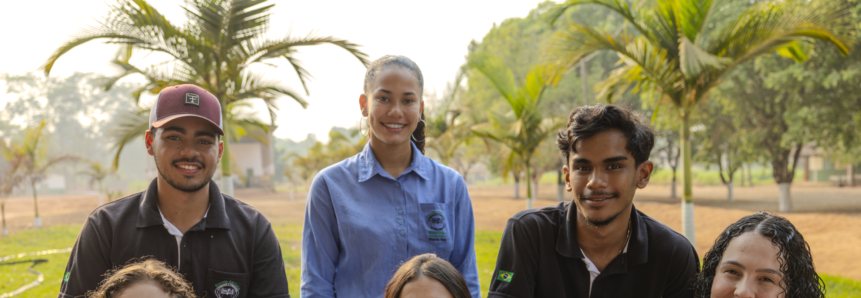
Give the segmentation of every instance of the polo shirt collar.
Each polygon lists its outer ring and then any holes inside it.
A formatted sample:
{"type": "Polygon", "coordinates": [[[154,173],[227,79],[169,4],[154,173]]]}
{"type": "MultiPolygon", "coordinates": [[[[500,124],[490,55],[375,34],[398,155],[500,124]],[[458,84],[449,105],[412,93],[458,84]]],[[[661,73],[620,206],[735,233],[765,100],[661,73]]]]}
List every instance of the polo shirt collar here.
{"type": "MultiPolygon", "coordinates": [[[[564,216],[562,217],[564,222],[559,224],[559,232],[557,238],[557,242],[556,249],[559,254],[569,258],[581,259],[585,257],[577,241],[576,228],[577,220],[576,222],[577,211],[575,203],[571,202],[568,208],[563,212],[564,216]]],[[[648,234],[644,220],[635,206],[632,206],[630,218],[631,222],[631,235],[628,244],[626,255],[627,255],[628,265],[638,265],[648,262],[648,234]]]]}
{"type": "MultiPolygon", "coordinates": [[[[137,221],[136,227],[140,228],[163,225],[164,223],[157,204],[158,200],[157,193],[157,178],[155,178],[141,195],[141,201],[139,207],[139,217],[137,221]]],[[[213,228],[230,229],[230,220],[226,213],[225,200],[222,194],[214,181],[210,181],[209,186],[209,208],[204,220],[206,228],[213,228]]]]}
{"type": "MultiPolygon", "coordinates": [[[[370,146],[370,142],[367,142],[363,150],[358,157],[358,167],[359,173],[358,182],[364,182],[376,175],[392,179],[396,179],[387,173],[378,162],[370,146]]],[[[410,165],[401,176],[413,172],[425,180],[429,180],[428,166],[424,165],[428,162],[428,158],[424,156],[412,141],[410,141],[413,159],[410,165]]]]}

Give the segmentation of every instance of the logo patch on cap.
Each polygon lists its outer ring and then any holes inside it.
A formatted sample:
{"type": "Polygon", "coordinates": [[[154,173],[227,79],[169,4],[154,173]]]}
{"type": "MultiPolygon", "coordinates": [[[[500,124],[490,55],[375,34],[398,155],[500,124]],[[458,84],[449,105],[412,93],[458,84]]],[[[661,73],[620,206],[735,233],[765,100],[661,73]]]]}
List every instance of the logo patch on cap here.
{"type": "Polygon", "coordinates": [[[185,93],[185,104],[187,105],[191,105],[200,106],[200,98],[198,94],[192,93],[185,93]]]}

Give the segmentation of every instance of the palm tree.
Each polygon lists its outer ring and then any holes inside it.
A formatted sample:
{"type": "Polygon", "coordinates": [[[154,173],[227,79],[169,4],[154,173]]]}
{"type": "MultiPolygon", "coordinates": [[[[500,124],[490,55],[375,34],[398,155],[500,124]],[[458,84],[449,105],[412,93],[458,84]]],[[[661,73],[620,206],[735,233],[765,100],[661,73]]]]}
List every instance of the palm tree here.
{"type": "Polygon", "coordinates": [[[587,25],[571,23],[569,30],[558,35],[551,47],[554,56],[551,68],[557,77],[593,52],[605,50],[617,53],[624,63],[596,87],[597,97],[611,103],[629,90],[656,90],[662,94],[661,103],[668,102],[675,106],[682,124],[680,130],[680,147],[682,151],[683,209],[683,233],[694,244],[691,168],[690,118],[697,105],[722,78],[736,66],[761,55],[778,52],[800,61],[806,59],[807,40],[814,39],[833,44],[845,56],[854,43],[850,33],[853,27],[848,10],[842,1],[826,0],[803,0],[763,1],[752,5],[735,18],[722,17],[721,0],[658,0],[655,9],[634,9],[622,0],[572,0],[559,5],[550,18],[555,21],[567,8],[583,4],[595,4],[603,6],[624,18],[638,35],[625,32],[613,35],[587,25]]]}
{"type": "MultiPolygon", "coordinates": [[[[80,175],[90,176],[90,186],[95,183],[97,186],[97,190],[99,193],[99,206],[103,205],[103,194],[105,191],[102,186],[102,181],[115,173],[116,169],[112,167],[105,167],[100,163],[95,161],[90,163],[90,168],[87,170],[78,172],[79,176],[80,175]]],[[[109,200],[113,200],[110,197],[109,200]]]]}
{"type": "Polygon", "coordinates": [[[5,166],[3,169],[2,176],[0,176],[0,218],[3,226],[2,235],[7,237],[8,233],[5,217],[5,206],[6,200],[13,190],[23,182],[25,178],[21,170],[23,166],[26,156],[23,150],[8,144],[4,141],[0,140],[0,152],[4,158],[5,162],[5,166]]]}
{"type": "Polygon", "coordinates": [[[454,81],[447,84],[438,106],[426,110],[427,137],[430,138],[425,143],[427,148],[435,153],[441,163],[458,170],[465,180],[474,161],[464,156],[463,150],[457,150],[464,144],[468,145],[474,136],[469,128],[473,122],[470,118],[468,107],[464,106],[457,106],[457,96],[462,86],[462,82],[466,77],[466,64],[457,71],[454,81]],[[455,162],[455,157],[463,157],[459,162],[455,162]]]}
{"type": "Polygon", "coordinates": [[[491,128],[486,125],[480,125],[474,128],[473,132],[478,136],[495,141],[512,150],[506,162],[509,166],[518,161],[522,162],[527,179],[527,208],[532,208],[532,187],[529,179],[536,151],[541,144],[561,126],[562,122],[556,117],[546,117],[541,112],[540,106],[542,95],[545,90],[546,82],[542,67],[533,67],[527,76],[523,85],[517,86],[512,71],[497,58],[492,56],[478,54],[469,61],[469,66],[485,76],[499,93],[507,100],[512,112],[504,115],[492,115],[491,120],[491,128]]]}
{"type": "Polygon", "coordinates": [[[34,222],[34,227],[41,227],[41,220],[39,216],[38,207],[36,183],[44,179],[46,171],[54,165],[61,162],[75,160],[75,156],[65,155],[49,158],[48,159],[46,150],[44,133],[45,121],[43,120],[38,127],[34,127],[26,129],[23,143],[12,149],[12,150],[21,152],[23,156],[22,169],[24,170],[23,175],[25,179],[30,185],[33,193],[35,217],[34,222]]]}
{"type": "MultiPolygon", "coordinates": [[[[182,26],[175,26],[145,0],[119,0],[118,4],[113,6],[107,19],[58,48],[43,67],[47,76],[59,58],[73,48],[93,40],[103,40],[107,43],[120,45],[120,50],[112,63],[121,69],[122,73],[108,80],[105,85],[107,90],[120,79],[130,75],[143,75],[148,82],[131,94],[138,102],[142,93],[157,94],[166,87],[179,84],[195,84],[212,93],[221,103],[226,137],[229,141],[238,138],[232,125],[241,119],[231,120],[233,107],[258,99],[264,101],[273,125],[276,118],[277,99],[282,96],[290,97],[304,107],[308,105],[302,96],[277,81],[264,78],[262,74],[253,70],[255,66],[272,66],[267,61],[283,57],[292,67],[308,95],[307,82],[312,76],[295,56],[298,47],[325,44],[331,44],[346,50],[366,66],[369,62],[366,54],[358,50],[358,46],[346,40],[310,34],[304,37],[266,38],[262,36],[269,29],[270,10],[275,4],[267,4],[265,0],[187,0],[183,6],[189,21],[182,26]],[[168,55],[172,60],[142,68],[130,63],[131,55],[137,52],[154,52],[168,55]]],[[[120,151],[130,141],[141,137],[147,129],[147,109],[142,109],[137,116],[123,121],[129,130],[114,130],[116,155],[113,165],[117,166],[120,151]]],[[[224,142],[224,160],[221,164],[223,182],[222,191],[232,195],[230,142],[224,142]]]]}

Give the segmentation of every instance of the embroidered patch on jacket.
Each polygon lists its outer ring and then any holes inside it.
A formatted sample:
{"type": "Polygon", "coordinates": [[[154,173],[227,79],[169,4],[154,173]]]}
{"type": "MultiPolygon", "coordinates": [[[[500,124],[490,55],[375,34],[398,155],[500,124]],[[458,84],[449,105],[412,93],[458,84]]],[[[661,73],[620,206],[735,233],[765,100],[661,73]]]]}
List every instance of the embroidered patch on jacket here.
{"type": "Polygon", "coordinates": [[[236,282],[230,281],[223,281],[216,284],[216,287],[214,293],[217,298],[232,298],[239,297],[239,292],[240,288],[236,282]]]}
{"type": "Polygon", "coordinates": [[[65,274],[63,280],[64,282],[68,282],[70,277],[70,273],[72,272],[65,272],[65,274]]]}
{"type": "Polygon", "coordinates": [[[428,232],[428,239],[431,241],[447,241],[447,236],[444,230],[446,226],[446,221],[444,215],[441,211],[433,211],[426,215],[426,222],[427,226],[432,230],[428,232]]]}
{"type": "Polygon", "coordinates": [[[506,271],[501,270],[500,269],[496,279],[502,281],[507,282],[511,282],[513,275],[515,273],[506,271]]]}

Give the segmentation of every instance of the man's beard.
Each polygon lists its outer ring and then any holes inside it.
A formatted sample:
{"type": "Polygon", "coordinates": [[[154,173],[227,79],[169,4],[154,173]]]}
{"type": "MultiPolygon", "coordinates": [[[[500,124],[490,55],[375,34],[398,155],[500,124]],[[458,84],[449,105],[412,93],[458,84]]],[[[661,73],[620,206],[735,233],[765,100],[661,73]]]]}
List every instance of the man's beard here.
{"type": "MultiPolygon", "coordinates": [[[[201,182],[197,184],[190,184],[190,179],[186,179],[186,183],[184,185],[177,181],[170,179],[165,175],[163,173],[159,165],[157,156],[153,154],[154,159],[157,170],[160,176],[171,186],[176,189],[181,191],[190,193],[197,192],[208,184],[211,179],[211,175],[209,179],[205,179],[201,182]]],[[[184,158],[175,160],[170,164],[174,164],[178,162],[195,162],[201,165],[201,170],[205,170],[206,168],[203,162],[195,159],[190,159],[184,158]]]]}
{"type": "MultiPolygon", "coordinates": [[[[578,211],[588,225],[595,227],[600,227],[605,226],[612,222],[623,212],[625,208],[623,208],[613,215],[603,220],[598,221],[589,218],[586,214],[584,208],[579,208],[578,211]]],[[[619,199],[619,193],[617,192],[612,193],[606,192],[598,192],[591,195],[596,196],[612,196],[607,199],[619,199]]],[[[578,199],[585,200],[586,196],[581,194],[578,199]]]]}

